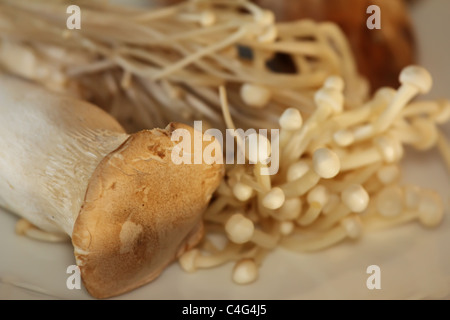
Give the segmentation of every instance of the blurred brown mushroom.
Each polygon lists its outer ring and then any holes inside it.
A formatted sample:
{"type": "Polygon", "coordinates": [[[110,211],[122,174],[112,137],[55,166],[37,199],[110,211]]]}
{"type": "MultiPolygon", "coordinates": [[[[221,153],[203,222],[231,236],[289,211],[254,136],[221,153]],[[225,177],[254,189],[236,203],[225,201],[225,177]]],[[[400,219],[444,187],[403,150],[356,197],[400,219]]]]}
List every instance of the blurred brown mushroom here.
{"type": "MultiPolygon", "coordinates": [[[[257,5],[274,11],[277,21],[290,21],[307,18],[319,21],[331,21],[337,23],[347,35],[355,56],[360,73],[370,80],[372,91],[383,86],[399,87],[398,76],[403,68],[416,62],[415,37],[408,11],[407,3],[412,1],[402,0],[393,0],[387,1],[375,0],[253,0],[257,5]],[[370,5],[376,5],[380,7],[381,13],[381,29],[375,29],[371,30],[367,28],[366,22],[370,15],[365,12],[370,5]]],[[[157,5],[171,5],[183,1],[177,0],[156,0],[157,5]]]]}
{"type": "Polygon", "coordinates": [[[338,24],[347,35],[355,55],[360,72],[369,79],[373,91],[382,86],[398,86],[398,75],[403,68],[416,62],[416,55],[414,33],[405,0],[393,0],[389,1],[373,0],[283,0],[279,1],[267,0],[254,0],[259,5],[274,11],[278,21],[289,21],[307,18],[311,18],[318,21],[332,21],[338,24]],[[367,29],[366,22],[370,15],[365,12],[370,5],[376,5],[380,7],[381,15],[381,29],[367,29]]]}

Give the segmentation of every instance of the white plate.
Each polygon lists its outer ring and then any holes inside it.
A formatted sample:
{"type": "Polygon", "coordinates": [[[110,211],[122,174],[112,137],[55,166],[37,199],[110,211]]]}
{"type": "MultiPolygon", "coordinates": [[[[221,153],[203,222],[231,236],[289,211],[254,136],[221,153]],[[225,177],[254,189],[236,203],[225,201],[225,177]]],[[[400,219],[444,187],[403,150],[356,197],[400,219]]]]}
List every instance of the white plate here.
{"type": "MultiPolygon", "coordinates": [[[[404,165],[404,181],[413,182],[424,187],[433,188],[439,191],[445,202],[446,216],[443,224],[438,229],[426,230],[415,223],[391,230],[367,235],[357,243],[346,243],[320,253],[297,255],[280,249],[271,254],[262,266],[259,280],[254,284],[247,286],[237,286],[230,281],[231,265],[190,274],[184,273],[177,264],[173,264],[154,282],[117,298],[122,299],[396,299],[419,298],[450,298],[450,253],[448,247],[450,243],[450,178],[437,152],[419,153],[408,150],[404,165]],[[366,270],[369,265],[378,265],[381,270],[381,290],[368,290],[366,286],[367,275],[366,270]]],[[[33,241],[15,234],[14,227],[17,218],[11,214],[0,212],[0,299],[49,299],[54,298],[77,299],[91,299],[86,290],[67,290],[67,266],[75,264],[71,244],[50,244],[33,241]]],[[[430,70],[435,80],[434,88],[429,97],[450,97],[450,43],[448,39],[450,2],[446,0],[418,1],[412,13],[417,29],[422,64],[430,70]]],[[[450,138],[450,124],[443,128],[450,138]]]]}

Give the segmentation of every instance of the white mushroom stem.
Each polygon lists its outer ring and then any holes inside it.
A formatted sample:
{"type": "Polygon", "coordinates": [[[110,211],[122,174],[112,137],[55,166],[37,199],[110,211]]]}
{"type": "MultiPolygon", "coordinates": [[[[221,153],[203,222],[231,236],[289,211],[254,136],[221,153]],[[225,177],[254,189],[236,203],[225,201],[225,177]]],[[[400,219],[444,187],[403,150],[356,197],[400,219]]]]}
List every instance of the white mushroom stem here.
{"type": "Polygon", "coordinates": [[[290,221],[294,220],[298,218],[302,212],[302,202],[301,198],[297,197],[294,198],[286,199],[283,205],[272,214],[270,215],[275,219],[276,219],[280,221],[290,221]]]}
{"type": "Polygon", "coordinates": [[[435,115],[439,114],[445,108],[442,108],[442,101],[415,101],[408,104],[401,112],[401,118],[415,117],[423,115],[429,115],[427,116],[435,115]]]}
{"type": "Polygon", "coordinates": [[[303,119],[299,110],[293,108],[289,108],[284,111],[279,120],[279,124],[281,129],[280,134],[280,149],[284,147],[288,142],[292,135],[295,131],[300,130],[303,124],[303,119]]]}
{"type": "Polygon", "coordinates": [[[199,269],[208,268],[212,268],[223,264],[235,259],[241,249],[241,246],[233,243],[229,243],[223,250],[218,253],[210,255],[203,255],[199,249],[193,249],[188,251],[181,255],[178,261],[182,269],[187,272],[192,273],[199,269]]]}
{"type": "Polygon", "coordinates": [[[403,143],[412,145],[415,148],[419,150],[427,150],[436,145],[438,138],[438,130],[435,124],[431,120],[423,118],[417,118],[412,121],[411,125],[403,125],[398,128],[393,128],[390,130],[392,135],[398,138],[403,143]]]}
{"type": "Polygon", "coordinates": [[[281,157],[282,161],[282,165],[290,164],[297,159],[299,159],[312,138],[310,134],[317,126],[328,118],[333,114],[338,114],[342,112],[343,108],[343,95],[341,91],[339,91],[332,87],[324,87],[316,92],[314,99],[317,106],[316,110],[305,122],[300,130],[293,135],[283,151],[281,157]]]}
{"type": "Polygon", "coordinates": [[[360,142],[366,140],[373,137],[375,132],[372,123],[368,123],[370,124],[366,124],[355,127],[351,132],[352,132],[353,138],[355,142],[360,142]]]}
{"type": "Polygon", "coordinates": [[[437,124],[443,124],[447,123],[450,119],[450,101],[446,99],[441,99],[434,101],[421,101],[413,102],[409,104],[403,109],[401,113],[401,117],[406,119],[411,118],[416,118],[421,116],[425,116],[437,124]]]}
{"type": "Polygon", "coordinates": [[[400,83],[402,84],[393,100],[384,112],[380,116],[373,125],[374,131],[377,132],[382,132],[389,128],[406,104],[419,93],[424,94],[430,90],[432,85],[432,80],[431,76],[427,70],[418,66],[409,66],[402,70],[400,77],[400,83]]]}
{"type": "Polygon", "coordinates": [[[389,217],[384,217],[381,212],[365,216],[362,218],[366,231],[375,231],[394,227],[411,221],[418,220],[423,226],[431,228],[440,224],[444,216],[444,208],[442,200],[436,192],[430,191],[422,191],[419,198],[419,202],[417,208],[404,211],[397,215],[389,217]]]}
{"type": "Polygon", "coordinates": [[[291,182],[299,179],[303,177],[310,169],[310,165],[309,161],[303,160],[301,160],[294,163],[289,166],[287,171],[286,178],[287,182],[291,182]]]}
{"type": "Polygon", "coordinates": [[[389,218],[400,216],[404,210],[405,206],[404,194],[402,188],[396,185],[392,185],[387,187],[383,189],[376,195],[376,199],[375,201],[377,212],[384,217],[389,218]]]}
{"type": "Polygon", "coordinates": [[[0,156],[0,192],[2,196],[0,206],[8,208],[11,212],[18,212],[33,225],[46,232],[71,235],[77,218],[84,200],[89,181],[100,161],[126,141],[129,137],[116,121],[104,120],[105,113],[99,109],[90,110],[90,104],[78,102],[74,106],[73,101],[56,95],[51,96],[41,89],[37,89],[28,83],[22,82],[12,77],[0,76],[0,149],[4,151],[0,156]],[[40,196],[30,196],[36,193],[40,196]]]}
{"type": "Polygon", "coordinates": [[[204,217],[208,219],[214,219],[218,214],[224,210],[226,206],[230,203],[230,197],[224,196],[220,196],[212,202],[211,203],[205,211],[204,213],[204,217]]]}
{"type": "Polygon", "coordinates": [[[279,186],[283,191],[287,199],[288,198],[300,196],[305,194],[319,182],[321,178],[326,179],[330,179],[334,177],[339,173],[341,166],[339,158],[332,150],[325,148],[320,148],[315,151],[313,155],[313,167],[299,179],[283,184],[279,186]]]}
{"type": "Polygon", "coordinates": [[[375,163],[385,161],[383,162],[392,163],[398,161],[402,157],[403,153],[402,145],[400,143],[395,137],[381,136],[374,138],[375,146],[366,149],[355,151],[350,153],[341,160],[341,171],[347,171],[352,170],[375,163]]]}
{"type": "Polygon", "coordinates": [[[318,221],[314,226],[317,230],[325,230],[331,227],[335,224],[343,219],[351,213],[360,213],[364,211],[368,207],[369,203],[369,196],[366,190],[360,185],[352,184],[342,191],[341,196],[341,204],[337,206],[333,213],[323,217],[322,221],[318,221]]]}
{"type": "Polygon", "coordinates": [[[199,23],[201,26],[206,27],[213,25],[216,21],[216,16],[213,11],[207,10],[204,11],[199,13],[184,13],[177,15],[177,19],[181,21],[188,22],[192,22],[199,23]]]}
{"type": "Polygon", "coordinates": [[[278,36],[278,30],[276,26],[274,25],[270,25],[265,27],[264,28],[264,32],[258,36],[257,41],[258,39],[258,42],[266,44],[269,43],[273,43],[276,39],[278,36]]]}
{"type": "Polygon", "coordinates": [[[325,232],[320,232],[304,239],[293,236],[286,238],[281,241],[281,245],[290,250],[300,252],[308,252],[322,250],[338,243],[346,239],[346,238],[353,239],[359,238],[362,232],[362,224],[360,218],[356,216],[354,217],[348,217],[342,220],[340,224],[325,232]]]}
{"type": "Polygon", "coordinates": [[[333,193],[331,194],[330,195],[327,203],[324,207],[322,211],[322,212],[324,216],[328,216],[334,213],[340,204],[341,202],[340,196],[334,193],[333,193]]]}
{"type": "Polygon", "coordinates": [[[338,127],[342,129],[360,125],[379,113],[386,108],[389,103],[395,95],[396,91],[394,89],[385,87],[377,90],[374,97],[369,101],[361,107],[350,110],[347,111],[334,117],[333,120],[338,126],[338,127]]]}
{"type": "Polygon", "coordinates": [[[356,170],[352,172],[347,172],[343,178],[343,179],[338,181],[334,180],[325,180],[322,182],[331,192],[335,193],[339,193],[346,188],[352,184],[358,184],[362,185],[366,183],[372,177],[377,173],[380,168],[381,163],[376,163],[366,167],[356,170]]]}
{"type": "Polygon", "coordinates": [[[327,204],[329,198],[329,194],[327,189],[322,185],[318,185],[309,192],[307,196],[307,200],[309,207],[304,215],[300,216],[296,221],[301,227],[307,226],[313,223],[317,219],[325,205],[327,204]]]}
{"type": "Polygon", "coordinates": [[[400,175],[400,170],[398,166],[393,164],[389,165],[386,165],[382,167],[378,170],[376,174],[379,181],[385,185],[388,185],[397,181],[400,175]]]}
{"type": "Polygon", "coordinates": [[[439,104],[440,110],[437,112],[432,114],[431,116],[432,120],[438,124],[443,124],[447,123],[450,119],[450,100],[444,99],[440,100],[436,102],[439,104]]]}
{"type": "Polygon", "coordinates": [[[284,192],[286,198],[289,198],[302,196],[315,186],[320,180],[320,176],[311,168],[300,178],[290,182],[285,183],[279,186],[284,192]]]}
{"type": "Polygon", "coordinates": [[[406,185],[403,187],[404,199],[404,203],[407,209],[417,209],[419,205],[420,201],[420,195],[422,191],[418,186],[412,185],[406,185]]]}

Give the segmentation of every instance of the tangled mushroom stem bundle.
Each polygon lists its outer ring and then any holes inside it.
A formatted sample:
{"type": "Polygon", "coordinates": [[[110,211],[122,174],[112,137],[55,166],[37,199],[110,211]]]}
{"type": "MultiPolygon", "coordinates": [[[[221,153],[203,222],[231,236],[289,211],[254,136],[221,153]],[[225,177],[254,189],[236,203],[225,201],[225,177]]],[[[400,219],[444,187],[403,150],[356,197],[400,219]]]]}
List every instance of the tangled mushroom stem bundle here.
{"type": "Polygon", "coordinates": [[[238,128],[274,128],[278,126],[277,119],[286,108],[294,107],[308,115],[315,109],[313,97],[328,76],[340,75],[347,83],[345,91],[348,107],[356,106],[366,99],[369,88],[366,81],[358,74],[344,34],[335,25],[307,20],[289,23],[275,23],[273,13],[245,0],[194,0],[159,9],[138,9],[119,7],[97,0],[78,1],[83,14],[81,30],[66,29],[66,9],[70,1],[0,0],[0,67],[7,71],[35,81],[56,91],[70,92],[103,108],[117,118],[128,131],[165,126],[169,121],[187,122],[202,119],[214,128],[225,129],[217,86],[224,85],[228,93],[231,113],[238,128]],[[294,67],[288,72],[283,72],[282,61],[290,61],[294,67]]]}
{"type": "MultiPolygon", "coordinates": [[[[119,7],[96,0],[77,1],[84,11],[81,30],[67,30],[65,26],[67,1],[0,0],[0,69],[38,83],[54,91],[65,92],[98,105],[116,118],[127,130],[160,127],[172,121],[190,123],[194,120],[203,120],[204,128],[280,129],[280,169],[274,176],[262,176],[259,172],[266,164],[257,152],[247,155],[255,164],[226,165],[226,173],[203,216],[206,235],[198,246],[190,244],[186,252],[180,251],[179,263],[188,273],[234,261],[232,280],[240,284],[251,283],[258,278],[258,268],[270,251],[280,246],[299,252],[322,250],[347,239],[356,240],[366,232],[417,220],[427,227],[438,226],[443,214],[443,203],[434,191],[401,185],[399,163],[403,156],[405,145],[424,151],[437,145],[450,170],[450,145],[438,127],[450,119],[450,104],[447,100],[431,101],[414,101],[415,96],[430,90],[432,82],[429,73],[418,65],[405,68],[400,76],[401,88],[380,88],[370,97],[367,81],[359,75],[348,42],[339,28],[331,23],[317,23],[310,20],[277,23],[272,13],[246,0],[191,0],[165,8],[147,10],[119,7]],[[282,65],[287,61],[291,64],[286,73],[282,65]],[[217,236],[224,243],[216,243],[217,236]]],[[[23,223],[17,231],[41,236],[23,223]]]]}

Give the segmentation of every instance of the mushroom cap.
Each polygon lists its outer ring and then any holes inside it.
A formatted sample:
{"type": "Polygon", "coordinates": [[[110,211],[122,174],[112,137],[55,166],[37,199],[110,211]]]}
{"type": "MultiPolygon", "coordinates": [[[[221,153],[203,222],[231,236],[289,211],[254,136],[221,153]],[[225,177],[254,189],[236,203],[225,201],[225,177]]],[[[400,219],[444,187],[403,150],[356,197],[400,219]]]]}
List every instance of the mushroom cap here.
{"type": "Polygon", "coordinates": [[[341,92],[329,87],[325,87],[320,89],[315,93],[314,98],[315,103],[319,106],[326,106],[330,107],[333,113],[337,114],[342,112],[343,110],[344,98],[341,92]]]}
{"type": "MultiPolygon", "coordinates": [[[[143,285],[157,278],[168,264],[198,243],[203,235],[202,213],[206,207],[214,191],[218,186],[224,174],[223,164],[182,164],[178,165],[171,161],[171,151],[176,143],[170,139],[172,134],[176,129],[187,129],[192,137],[195,129],[181,124],[170,124],[165,130],[157,129],[142,131],[130,136],[118,149],[106,156],[96,169],[89,182],[84,203],[76,220],[72,236],[76,261],[80,268],[83,281],[90,294],[97,298],[107,298],[121,294],[143,285]]],[[[203,148],[210,143],[219,143],[214,140],[203,144],[203,148]]]]}
{"type": "Polygon", "coordinates": [[[240,93],[243,100],[249,106],[257,108],[261,108],[265,107],[271,98],[271,92],[268,87],[256,84],[246,83],[242,85],[240,93]]]}
{"type": "Polygon", "coordinates": [[[431,74],[424,68],[416,65],[410,65],[412,66],[405,67],[400,74],[399,79],[402,84],[408,84],[417,87],[417,88],[421,94],[425,94],[430,91],[433,83],[431,74]]]}
{"type": "Polygon", "coordinates": [[[302,127],[303,121],[303,120],[302,116],[299,110],[294,108],[287,108],[282,114],[279,119],[279,123],[281,128],[287,130],[298,130],[302,127]]]}
{"type": "Polygon", "coordinates": [[[285,196],[284,192],[281,188],[277,187],[274,187],[265,195],[262,201],[263,206],[271,210],[275,210],[278,209],[284,204],[285,200],[285,196]]]}
{"type": "Polygon", "coordinates": [[[342,201],[351,211],[359,213],[364,211],[367,207],[369,203],[370,199],[369,195],[362,185],[358,184],[351,184],[343,190],[341,195],[342,201]]]}
{"type": "Polygon", "coordinates": [[[314,152],[313,157],[313,166],[314,170],[321,178],[330,179],[334,177],[339,173],[340,169],[340,160],[337,154],[331,150],[326,148],[319,148],[314,152]]]}
{"type": "Polygon", "coordinates": [[[333,75],[331,76],[330,76],[325,80],[324,87],[336,90],[342,92],[344,91],[345,85],[344,81],[341,76],[333,75]]]}

